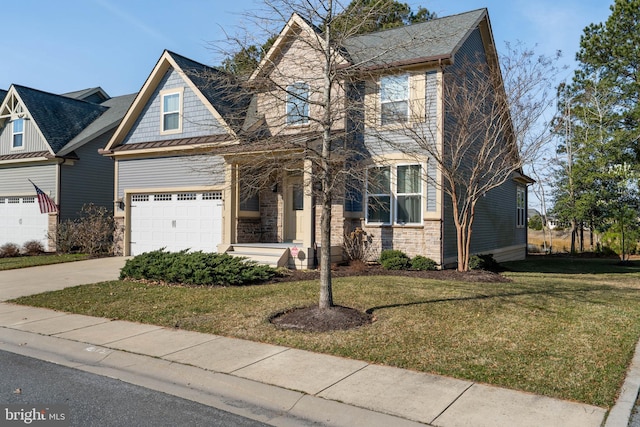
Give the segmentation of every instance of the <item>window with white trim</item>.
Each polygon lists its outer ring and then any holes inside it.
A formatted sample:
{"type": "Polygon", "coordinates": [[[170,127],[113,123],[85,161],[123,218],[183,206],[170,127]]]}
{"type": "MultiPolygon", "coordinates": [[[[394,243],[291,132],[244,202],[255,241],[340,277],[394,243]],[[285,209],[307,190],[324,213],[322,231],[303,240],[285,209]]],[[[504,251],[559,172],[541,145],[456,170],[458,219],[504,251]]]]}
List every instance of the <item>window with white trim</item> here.
{"type": "Polygon", "coordinates": [[[380,78],[380,109],[381,113],[380,120],[380,124],[385,125],[408,122],[409,116],[409,74],[385,76],[380,78]]]}
{"type": "Polygon", "coordinates": [[[385,167],[373,167],[368,170],[367,183],[367,223],[378,223],[387,224],[391,222],[391,168],[387,166],[385,167]]]}
{"type": "Polygon", "coordinates": [[[23,142],[24,136],[24,118],[18,118],[12,122],[12,149],[19,149],[23,148],[24,140],[23,142]]]}
{"type": "Polygon", "coordinates": [[[309,85],[303,82],[297,82],[287,87],[286,116],[286,123],[289,125],[298,125],[307,124],[309,121],[309,85]]]}
{"type": "Polygon", "coordinates": [[[396,171],[396,191],[397,209],[396,222],[401,224],[408,223],[419,223],[422,219],[422,169],[420,165],[416,164],[412,165],[398,165],[396,171]]]}
{"type": "Polygon", "coordinates": [[[173,92],[161,95],[161,104],[162,108],[161,115],[162,117],[161,132],[179,132],[181,129],[180,113],[181,109],[181,92],[173,92]]]}
{"type": "Polygon", "coordinates": [[[526,189],[523,187],[517,186],[516,196],[517,200],[516,201],[516,228],[524,228],[526,225],[526,189]]]}
{"type": "Polygon", "coordinates": [[[393,166],[373,167],[368,170],[367,189],[367,224],[421,224],[423,217],[423,185],[422,166],[418,164],[402,164],[393,166]]]}

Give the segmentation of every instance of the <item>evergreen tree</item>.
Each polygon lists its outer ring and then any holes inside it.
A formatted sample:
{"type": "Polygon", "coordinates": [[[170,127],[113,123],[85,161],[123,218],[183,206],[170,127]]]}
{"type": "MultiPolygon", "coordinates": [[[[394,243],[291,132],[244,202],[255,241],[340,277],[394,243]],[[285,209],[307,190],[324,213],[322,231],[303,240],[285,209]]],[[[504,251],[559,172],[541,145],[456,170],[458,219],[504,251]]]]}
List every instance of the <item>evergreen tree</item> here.
{"type": "Polygon", "coordinates": [[[639,162],[640,82],[640,0],[617,0],[611,7],[612,14],[604,23],[592,24],[585,28],[577,56],[579,66],[574,75],[572,82],[559,88],[559,115],[556,121],[556,132],[561,135],[563,141],[558,150],[561,157],[554,193],[555,203],[554,213],[562,220],[572,224],[572,251],[575,251],[576,232],[584,224],[603,232],[615,226],[622,234],[625,225],[635,224],[628,220],[630,209],[637,210],[638,187],[637,176],[639,162]]]}

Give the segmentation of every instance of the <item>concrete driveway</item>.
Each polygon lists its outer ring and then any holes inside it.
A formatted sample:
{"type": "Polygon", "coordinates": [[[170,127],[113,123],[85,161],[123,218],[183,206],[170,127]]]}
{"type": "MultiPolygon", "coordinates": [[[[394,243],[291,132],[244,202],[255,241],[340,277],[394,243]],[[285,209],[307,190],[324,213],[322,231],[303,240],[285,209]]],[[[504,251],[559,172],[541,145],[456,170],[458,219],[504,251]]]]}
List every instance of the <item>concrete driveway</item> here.
{"type": "Polygon", "coordinates": [[[0,271],[0,301],[5,301],[15,298],[49,291],[58,290],[68,287],[118,279],[120,270],[124,265],[127,258],[123,257],[112,257],[96,259],[18,269],[0,271]]]}

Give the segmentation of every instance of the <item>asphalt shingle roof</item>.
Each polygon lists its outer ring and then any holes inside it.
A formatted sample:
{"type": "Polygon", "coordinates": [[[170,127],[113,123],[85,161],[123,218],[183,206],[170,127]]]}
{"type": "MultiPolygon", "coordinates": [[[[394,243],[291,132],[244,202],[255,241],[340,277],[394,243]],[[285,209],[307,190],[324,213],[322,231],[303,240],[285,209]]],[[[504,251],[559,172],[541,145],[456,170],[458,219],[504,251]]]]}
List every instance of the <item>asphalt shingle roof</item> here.
{"type": "Polygon", "coordinates": [[[239,131],[243,124],[247,108],[250,102],[251,98],[241,87],[230,74],[215,68],[204,65],[172,52],[167,51],[186,75],[207,99],[234,131],[239,131]]]}
{"type": "Polygon", "coordinates": [[[2,103],[5,97],[8,92],[5,90],[0,89],[0,104],[2,103]]]}
{"type": "Polygon", "coordinates": [[[85,128],[106,111],[108,107],[45,92],[17,85],[13,86],[29,112],[32,119],[37,125],[55,154],[59,151],[85,128]]]}
{"type": "Polygon", "coordinates": [[[452,55],[468,35],[477,25],[479,21],[486,13],[486,9],[477,10],[436,19],[421,23],[353,37],[345,41],[344,47],[352,63],[366,67],[373,67],[415,62],[421,60],[435,59],[452,55]]]}
{"type": "Polygon", "coordinates": [[[87,126],[77,135],[61,150],[61,154],[66,154],[94,137],[98,136],[106,131],[115,127],[119,124],[134,100],[137,94],[132,94],[115,97],[108,99],[99,105],[109,108],[96,119],[87,126]]]}

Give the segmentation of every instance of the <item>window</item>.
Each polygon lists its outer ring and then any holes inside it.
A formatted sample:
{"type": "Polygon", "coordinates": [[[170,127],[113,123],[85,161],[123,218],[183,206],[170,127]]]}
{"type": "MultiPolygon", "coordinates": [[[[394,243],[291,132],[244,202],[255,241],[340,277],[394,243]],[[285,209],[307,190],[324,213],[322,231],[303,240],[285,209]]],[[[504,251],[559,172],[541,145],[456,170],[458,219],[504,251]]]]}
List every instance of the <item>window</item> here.
{"type": "Polygon", "coordinates": [[[162,108],[162,132],[177,132],[181,130],[180,115],[180,109],[181,101],[180,103],[181,93],[169,93],[161,96],[162,108]]]}
{"type": "Polygon", "coordinates": [[[345,186],[345,201],[344,206],[345,212],[362,212],[363,208],[363,202],[362,183],[357,180],[353,179],[348,179],[345,186]]]}
{"type": "Polygon", "coordinates": [[[20,118],[12,121],[12,148],[23,148],[24,124],[24,119],[20,118]]]}
{"type": "Polygon", "coordinates": [[[288,125],[294,125],[307,124],[309,121],[309,86],[305,83],[299,82],[287,87],[287,92],[286,121],[288,125]]]}
{"type": "Polygon", "coordinates": [[[390,195],[391,184],[390,167],[375,167],[369,169],[368,173],[367,188],[367,221],[371,223],[384,223],[386,224],[391,222],[391,193],[390,195]]]}
{"type": "Polygon", "coordinates": [[[417,223],[421,221],[422,203],[422,188],[421,165],[404,165],[397,167],[397,215],[396,222],[401,223],[417,223]]]}
{"type": "Polygon", "coordinates": [[[516,228],[524,228],[526,224],[526,192],[525,188],[521,187],[517,187],[516,214],[516,228]]]}
{"type": "Polygon", "coordinates": [[[409,115],[409,77],[406,73],[402,75],[386,76],[380,78],[380,93],[381,115],[381,124],[385,125],[404,122],[408,121],[409,115]]]}
{"type": "Polygon", "coordinates": [[[367,184],[367,223],[398,224],[420,224],[422,220],[423,205],[422,182],[422,166],[418,164],[400,165],[392,167],[376,167],[369,169],[367,184]]]}

